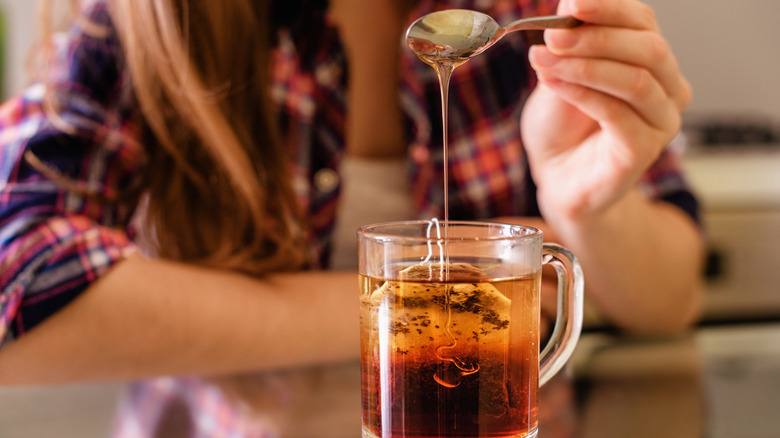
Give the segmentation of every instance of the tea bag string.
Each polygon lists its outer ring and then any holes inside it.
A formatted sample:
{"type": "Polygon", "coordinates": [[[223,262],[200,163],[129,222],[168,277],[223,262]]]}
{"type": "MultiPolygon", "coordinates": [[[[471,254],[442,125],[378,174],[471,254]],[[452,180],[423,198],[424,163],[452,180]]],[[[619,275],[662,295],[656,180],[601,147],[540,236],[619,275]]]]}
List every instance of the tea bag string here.
{"type": "MultiPolygon", "coordinates": [[[[444,258],[444,247],[441,239],[440,221],[435,217],[430,219],[428,225],[426,233],[428,252],[427,256],[422,262],[422,264],[430,263],[434,251],[431,240],[432,229],[435,224],[437,242],[436,243],[439,249],[439,256],[440,264],[439,262],[440,278],[444,278],[444,271],[445,267],[444,258]]],[[[429,273],[431,269],[429,266],[429,273]]]]}

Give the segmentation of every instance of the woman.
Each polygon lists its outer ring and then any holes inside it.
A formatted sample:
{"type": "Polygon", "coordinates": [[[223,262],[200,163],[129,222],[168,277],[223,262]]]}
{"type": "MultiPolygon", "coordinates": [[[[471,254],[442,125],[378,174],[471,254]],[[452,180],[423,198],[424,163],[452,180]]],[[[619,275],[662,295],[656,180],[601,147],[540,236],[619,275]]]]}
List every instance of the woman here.
{"type": "MultiPolygon", "coordinates": [[[[536,225],[579,256],[588,279],[588,296],[614,325],[632,333],[675,333],[694,322],[698,305],[698,267],[701,254],[695,202],[680,175],[674,155],[664,147],[676,133],[691,93],[648,7],[635,0],[492,1],[461,1],[333,0],[328,4],[251,1],[107,0],[88,3],[68,36],[54,44],[42,65],[43,81],[7,103],[0,114],[3,161],[0,224],[1,327],[0,384],[134,378],[164,375],[216,375],[336,362],[357,357],[355,272],[325,269],[342,265],[355,224],[371,223],[376,209],[355,210],[376,189],[393,198],[382,219],[441,216],[441,137],[438,87],[433,70],[399,46],[399,37],[412,19],[435,9],[459,7],[485,10],[503,23],[524,15],[571,14],[590,24],[573,30],[547,31],[544,46],[530,47],[522,36],[510,37],[456,70],[451,89],[450,218],[493,219],[536,225]],[[399,166],[410,177],[383,183],[379,175],[397,175],[399,166]]],[[[204,384],[194,379],[166,381],[164,388],[204,384]]]]}

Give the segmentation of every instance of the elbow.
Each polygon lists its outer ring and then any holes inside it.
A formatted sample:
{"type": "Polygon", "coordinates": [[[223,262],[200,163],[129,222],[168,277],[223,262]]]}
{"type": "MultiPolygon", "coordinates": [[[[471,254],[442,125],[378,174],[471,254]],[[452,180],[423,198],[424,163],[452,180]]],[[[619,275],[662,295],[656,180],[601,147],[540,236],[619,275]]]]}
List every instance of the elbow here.
{"type": "Polygon", "coordinates": [[[700,321],[703,313],[704,291],[700,281],[686,289],[686,293],[679,295],[680,299],[667,302],[653,311],[643,312],[643,317],[623,321],[619,326],[619,330],[627,335],[639,337],[665,338],[686,336],[694,330],[700,321]]]}

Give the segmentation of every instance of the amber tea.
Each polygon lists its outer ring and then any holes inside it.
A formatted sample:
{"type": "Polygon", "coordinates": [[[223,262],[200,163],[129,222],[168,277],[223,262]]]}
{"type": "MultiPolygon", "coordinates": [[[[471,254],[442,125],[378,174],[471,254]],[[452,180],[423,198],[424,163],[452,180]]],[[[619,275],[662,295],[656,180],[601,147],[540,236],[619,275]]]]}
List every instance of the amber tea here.
{"type": "Polygon", "coordinates": [[[435,263],[414,265],[399,272],[398,281],[361,276],[361,336],[363,437],[440,437],[455,438],[490,437],[501,438],[534,436],[537,428],[537,399],[539,363],[538,327],[539,323],[539,273],[513,278],[494,276],[487,280],[484,270],[475,264],[452,260],[447,264],[435,263]]]}
{"type": "Polygon", "coordinates": [[[362,438],[532,438],[538,435],[537,389],[562,368],[576,345],[582,322],[582,273],[576,258],[562,246],[542,242],[542,232],[531,227],[487,222],[456,221],[441,226],[449,232],[441,233],[437,220],[382,223],[366,226],[358,231],[359,252],[362,403],[362,438]],[[545,348],[539,352],[540,272],[544,263],[554,267],[558,275],[558,309],[555,327],[545,348]]]}

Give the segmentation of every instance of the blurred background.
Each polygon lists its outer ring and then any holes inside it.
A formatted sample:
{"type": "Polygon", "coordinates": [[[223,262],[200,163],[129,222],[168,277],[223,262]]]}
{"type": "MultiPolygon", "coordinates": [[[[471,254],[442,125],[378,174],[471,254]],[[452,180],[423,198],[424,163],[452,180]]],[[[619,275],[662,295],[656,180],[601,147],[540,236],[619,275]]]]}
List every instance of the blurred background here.
{"type": "MultiPolygon", "coordinates": [[[[663,31],[677,55],[684,73],[693,85],[694,99],[684,118],[685,127],[673,144],[682,150],[689,178],[704,207],[703,219],[709,238],[708,264],[703,274],[707,280],[707,300],[705,316],[700,328],[701,348],[732,360],[747,360],[751,353],[743,348],[757,335],[764,340],[763,345],[780,345],[776,323],[780,320],[780,268],[777,253],[780,248],[780,28],[775,21],[780,15],[780,0],[646,0],[655,10],[663,31]],[[742,345],[738,356],[728,356],[732,345],[742,345]],[[755,327],[770,327],[774,329],[756,334],[755,327]]],[[[106,436],[115,399],[122,387],[116,384],[96,384],[57,388],[0,388],[0,435],[5,438],[54,436],[49,430],[57,430],[56,436],[84,438],[106,436]]],[[[3,99],[21,90],[27,81],[25,62],[29,49],[37,39],[36,0],[0,0],[0,72],[3,99]]],[[[779,406],[780,402],[771,392],[778,384],[754,388],[749,397],[767,399],[767,406],[779,406]]],[[[724,412],[738,412],[737,392],[723,394],[717,407],[724,412]]],[[[738,391],[732,382],[715,387],[715,391],[738,391]]],[[[706,436],[728,436],[723,426],[706,436]]]]}
{"type": "Polygon", "coordinates": [[[780,46],[780,29],[773,20],[780,15],[780,2],[773,0],[744,0],[737,2],[726,0],[647,0],[655,10],[664,33],[678,57],[682,70],[694,87],[694,99],[684,118],[685,127],[677,142],[683,149],[688,175],[704,206],[704,220],[710,240],[710,250],[706,272],[709,287],[707,318],[716,321],[750,318],[776,319],[780,314],[780,273],[776,253],[780,248],[780,46]]]}

